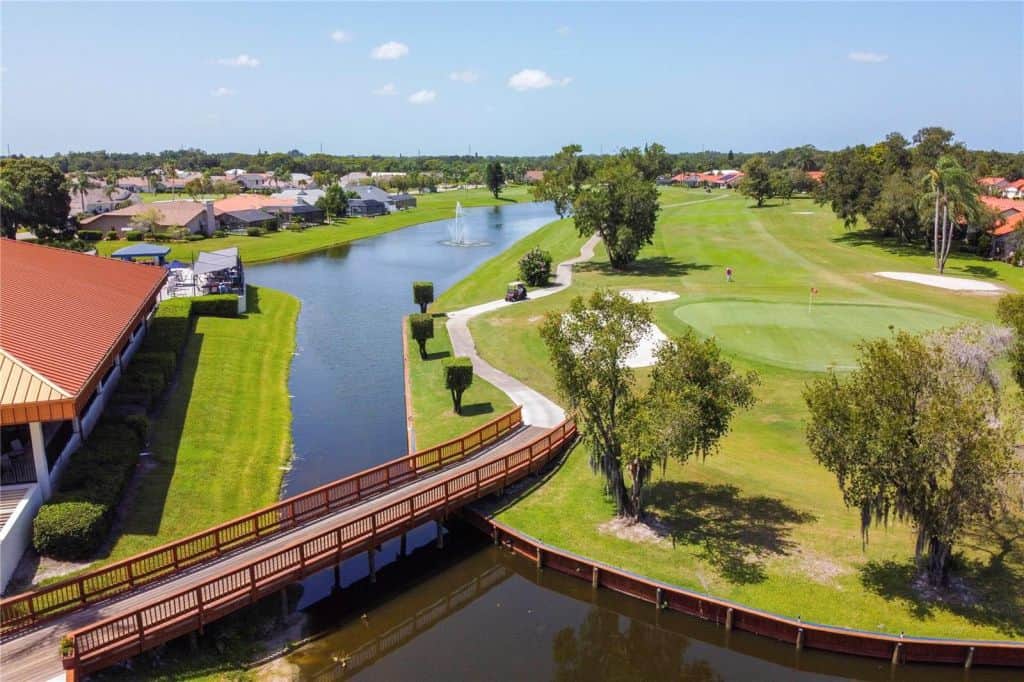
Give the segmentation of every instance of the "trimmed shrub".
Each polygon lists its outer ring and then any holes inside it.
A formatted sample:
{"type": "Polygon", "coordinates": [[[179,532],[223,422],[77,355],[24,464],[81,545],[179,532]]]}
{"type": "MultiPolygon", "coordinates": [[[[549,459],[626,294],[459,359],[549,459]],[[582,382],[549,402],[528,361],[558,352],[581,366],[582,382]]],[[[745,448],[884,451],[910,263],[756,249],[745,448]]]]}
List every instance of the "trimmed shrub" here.
{"type": "Polygon", "coordinates": [[[191,330],[191,319],[192,299],[184,298],[176,298],[164,301],[159,306],[151,322],[142,347],[143,352],[155,352],[168,351],[178,354],[184,346],[191,330]]]}
{"type": "Polygon", "coordinates": [[[251,237],[259,237],[266,233],[263,228],[254,226],[246,228],[246,234],[251,237]]]}
{"type": "Polygon", "coordinates": [[[127,241],[142,241],[143,237],[143,232],[136,230],[130,230],[125,233],[125,237],[127,241]]]}
{"type": "Polygon", "coordinates": [[[228,232],[223,229],[218,229],[214,231],[212,236],[216,238],[222,238],[228,236],[228,232]]]}
{"type": "Polygon", "coordinates": [[[428,305],[434,301],[434,287],[432,282],[426,281],[414,281],[412,285],[414,298],[414,302],[420,306],[420,313],[426,313],[428,305]]]}
{"type": "Polygon", "coordinates": [[[519,260],[519,275],[521,279],[531,286],[546,286],[551,275],[552,258],[549,252],[534,247],[519,260]]]}
{"type": "Polygon", "coordinates": [[[103,237],[103,232],[98,230],[79,230],[77,234],[78,238],[84,241],[100,241],[103,237]]]}
{"type": "Polygon", "coordinates": [[[189,233],[185,238],[185,240],[191,242],[205,240],[206,236],[200,233],[189,233]]]}
{"type": "Polygon", "coordinates": [[[454,411],[461,415],[463,392],[471,386],[473,379],[473,369],[471,359],[467,357],[456,357],[447,361],[444,366],[445,386],[450,392],[452,398],[454,411]]]}
{"type": "Polygon", "coordinates": [[[164,377],[168,382],[173,376],[177,357],[174,352],[166,351],[158,352],[138,352],[131,360],[130,367],[151,367],[163,373],[164,377]]]}
{"type": "Polygon", "coordinates": [[[116,230],[109,230],[105,235],[104,239],[111,241],[116,241],[120,238],[116,230]]]}
{"type": "Polygon", "coordinates": [[[152,241],[164,243],[172,241],[174,239],[174,235],[166,232],[159,233],[154,233],[152,236],[152,241]]]}
{"type": "Polygon", "coordinates": [[[229,318],[238,316],[238,296],[231,294],[219,294],[193,298],[191,308],[193,315],[198,316],[225,317],[229,318]]]}
{"type": "Polygon", "coordinates": [[[91,502],[70,500],[61,502],[51,502],[42,506],[39,510],[33,522],[33,544],[37,552],[43,555],[66,560],[76,560],[88,558],[102,543],[110,527],[107,511],[104,506],[91,502]]]}
{"type": "Polygon", "coordinates": [[[414,314],[409,316],[409,323],[411,336],[418,343],[421,358],[426,358],[426,341],[434,337],[434,321],[432,316],[428,314],[414,314]]]}

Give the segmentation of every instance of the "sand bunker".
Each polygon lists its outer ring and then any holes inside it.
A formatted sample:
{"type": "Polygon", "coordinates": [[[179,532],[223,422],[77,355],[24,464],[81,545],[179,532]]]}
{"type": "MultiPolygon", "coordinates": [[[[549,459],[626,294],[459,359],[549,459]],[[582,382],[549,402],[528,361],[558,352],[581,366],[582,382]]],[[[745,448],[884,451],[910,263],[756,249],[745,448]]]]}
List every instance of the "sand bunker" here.
{"type": "Polygon", "coordinates": [[[625,365],[634,368],[645,367],[654,365],[656,360],[655,354],[662,343],[666,342],[668,338],[657,326],[652,324],[645,335],[639,342],[636,348],[625,360],[625,365]]]}
{"type": "Polygon", "coordinates": [[[995,293],[1004,291],[1003,287],[991,283],[973,279],[905,272],[875,272],[875,276],[902,281],[916,283],[948,290],[972,292],[995,293]]]}
{"type": "Polygon", "coordinates": [[[619,293],[634,302],[652,303],[661,302],[672,300],[679,298],[679,294],[672,292],[667,292],[644,289],[624,289],[619,293]]]}
{"type": "Polygon", "coordinates": [[[812,211],[793,211],[795,212],[791,212],[795,215],[813,215],[816,213],[812,211]]]}

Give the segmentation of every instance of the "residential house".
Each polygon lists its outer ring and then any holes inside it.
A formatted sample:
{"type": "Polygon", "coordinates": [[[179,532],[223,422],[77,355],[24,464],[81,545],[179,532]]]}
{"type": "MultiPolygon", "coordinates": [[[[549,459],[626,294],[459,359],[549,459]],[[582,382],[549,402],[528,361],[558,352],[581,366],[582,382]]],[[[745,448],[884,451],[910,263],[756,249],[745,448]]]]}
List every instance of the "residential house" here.
{"type": "Polygon", "coordinates": [[[246,229],[250,227],[261,227],[267,229],[278,226],[278,217],[274,214],[261,209],[240,209],[231,211],[223,211],[217,214],[218,225],[223,229],[246,229]]]}
{"type": "Polygon", "coordinates": [[[369,174],[364,172],[351,172],[342,176],[339,181],[343,187],[348,187],[353,185],[368,184],[371,180],[369,174]]]}
{"type": "Polygon", "coordinates": [[[977,181],[985,193],[994,196],[1000,196],[1009,184],[1009,182],[1003,177],[990,176],[988,177],[979,178],[977,181]]]}
{"type": "MultiPolygon", "coordinates": [[[[303,200],[296,189],[296,195],[288,195],[288,191],[273,195],[249,194],[227,197],[213,202],[215,214],[225,229],[239,226],[233,223],[232,218],[224,219],[226,214],[242,211],[258,210],[281,218],[287,222],[297,219],[306,222],[322,223],[325,219],[325,212],[303,200]]],[[[319,190],[309,190],[306,192],[319,192],[319,190]]],[[[250,219],[256,214],[249,214],[250,219]]]]}
{"type": "Polygon", "coordinates": [[[40,506],[51,497],[68,461],[93,429],[118,382],[124,366],[140,346],[167,275],[163,268],[125,262],[13,240],[0,239],[0,340],[0,491],[5,503],[0,509],[0,591],[6,587],[22,554],[31,542],[33,520],[40,506]]]}
{"type": "Polygon", "coordinates": [[[388,207],[382,202],[375,199],[360,199],[352,198],[348,200],[347,215],[351,217],[371,217],[388,214],[388,207]]]}
{"type": "Polygon", "coordinates": [[[324,190],[313,188],[308,189],[287,189],[270,195],[271,198],[284,200],[290,203],[295,203],[298,201],[303,201],[311,206],[315,206],[318,200],[325,194],[324,190]]]}
{"type": "Polygon", "coordinates": [[[1024,225],[1024,204],[1008,199],[989,196],[982,196],[981,201],[987,208],[998,213],[996,224],[991,233],[992,238],[991,257],[1001,259],[1007,258],[1020,251],[1021,229],[1024,225]]]}
{"type": "Polygon", "coordinates": [[[692,172],[684,172],[676,175],[671,178],[672,184],[679,184],[694,188],[700,186],[701,182],[700,175],[692,172]]]}
{"type": "Polygon", "coordinates": [[[133,193],[153,192],[155,185],[150,183],[147,178],[139,176],[126,176],[118,179],[117,184],[118,187],[133,193]]]}
{"type": "Polygon", "coordinates": [[[1002,194],[1003,197],[1009,199],[1020,199],[1024,198],[1024,178],[1012,182],[1008,182],[1007,186],[1003,189],[1002,194]]]}
{"type": "Polygon", "coordinates": [[[71,192],[70,216],[81,214],[97,214],[115,210],[119,204],[126,202],[138,202],[139,198],[129,190],[118,187],[113,188],[112,192],[108,194],[105,187],[89,187],[84,195],[75,192],[71,192]]]}
{"type": "Polygon", "coordinates": [[[540,182],[544,179],[545,172],[542,170],[532,169],[534,170],[527,170],[524,175],[524,181],[529,184],[534,184],[540,182]]]}
{"type": "Polygon", "coordinates": [[[373,185],[355,185],[345,188],[349,191],[356,193],[359,199],[372,200],[382,203],[388,212],[393,212],[416,207],[417,203],[415,197],[408,194],[390,194],[378,187],[373,185]]]}
{"type": "Polygon", "coordinates": [[[171,200],[146,204],[140,203],[91,217],[80,222],[81,228],[106,232],[113,230],[120,232],[136,229],[133,219],[141,213],[151,210],[157,211],[158,217],[156,230],[161,231],[177,228],[184,228],[190,233],[198,233],[210,235],[217,227],[213,201],[171,200]]]}
{"type": "Polygon", "coordinates": [[[806,171],[805,174],[814,182],[819,184],[823,183],[824,173],[823,171],[806,171]]]}

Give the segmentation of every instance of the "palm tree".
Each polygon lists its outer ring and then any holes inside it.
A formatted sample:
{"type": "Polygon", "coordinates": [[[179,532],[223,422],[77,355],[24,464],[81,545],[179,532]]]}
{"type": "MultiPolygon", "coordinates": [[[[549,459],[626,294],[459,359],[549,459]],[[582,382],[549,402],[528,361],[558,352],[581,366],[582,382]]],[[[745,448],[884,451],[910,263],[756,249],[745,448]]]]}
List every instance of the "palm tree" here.
{"type": "Polygon", "coordinates": [[[935,168],[929,170],[922,180],[923,188],[922,203],[930,207],[933,215],[933,249],[937,270],[942,274],[952,246],[954,228],[957,222],[962,219],[969,223],[978,218],[981,212],[978,196],[978,187],[971,175],[954,158],[944,155],[938,159],[935,168]]]}
{"type": "Polygon", "coordinates": [[[81,209],[84,214],[85,210],[85,199],[92,184],[90,177],[83,171],[79,171],[74,174],[70,180],[70,189],[72,195],[79,195],[81,202],[81,209]]]}
{"type": "MultiPolygon", "coordinates": [[[[176,170],[173,163],[168,162],[164,164],[162,168],[164,172],[164,176],[165,180],[174,181],[177,177],[176,170]]],[[[172,195],[174,194],[174,187],[173,182],[170,186],[172,195]]]]}

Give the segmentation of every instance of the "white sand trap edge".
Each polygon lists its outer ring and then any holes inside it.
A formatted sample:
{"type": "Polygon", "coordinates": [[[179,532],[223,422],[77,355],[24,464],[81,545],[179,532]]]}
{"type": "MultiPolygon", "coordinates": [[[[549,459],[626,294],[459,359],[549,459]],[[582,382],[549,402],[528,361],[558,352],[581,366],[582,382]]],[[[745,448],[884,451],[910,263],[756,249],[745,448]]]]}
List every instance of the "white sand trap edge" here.
{"type": "Polygon", "coordinates": [[[795,211],[791,213],[795,214],[793,215],[815,215],[815,211],[795,211]]]}
{"type": "Polygon", "coordinates": [[[875,276],[896,280],[916,283],[948,290],[976,292],[995,293],[1004,291],[1004,287],[987,282],[972,279],[905,272],[875,272],[875,276]]]}
{"type": "Polygon", "coordinates": [[[622,295],[633,302],[640,303],[644,303],[661,302],[678,299],[680,294],[672,292],[668,292],[645,289],[625,289],[620,291],[622,295]]]}
{"type": "Polygon", "coordinates": [[[624,362],[625,366],[633,368],[652,366],[656,363],[655,353],[662,344],[668,341],[668,337],[655,325],[651,324],[633,352],[628,355],[624,362]]]}

